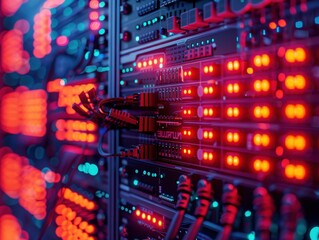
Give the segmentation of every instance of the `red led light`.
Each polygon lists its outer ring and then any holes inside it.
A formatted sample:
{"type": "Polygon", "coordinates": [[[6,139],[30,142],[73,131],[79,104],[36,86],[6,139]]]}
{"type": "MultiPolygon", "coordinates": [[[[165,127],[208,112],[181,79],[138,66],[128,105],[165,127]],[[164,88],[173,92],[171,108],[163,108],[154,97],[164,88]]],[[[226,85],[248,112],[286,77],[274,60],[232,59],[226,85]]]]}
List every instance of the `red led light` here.
{"type": "Polygon", "coordinates": [[[255,80],[253,84],[253,85],[255,92],[259,93],[261,92],[265,92],[263,93],[269,92],[270,88],[270,84],[269,80],[264,79],[262,80],[255,80]]]}
{"type": "Polygon", "coordinates": [[[298,135],[300,134],[294,135],[290,134],[286,136],[284,140],[285,147],[289,150],[304,151],[308,145],[306,137],[303,135],[298,135]]]}
{"type": "Polygon", "coordinates": [[[99,1],[97,0],[91,0],[89,3],[89,7],[92,9],[98,9],[99,7],[99,1]]]}
{"type": "Polygon", "coordinates": [[[96,31],[100,29],[101,27],[101,22],[97,21],[94,21],[90,23],[90,28],[92,31],[96,31]]]}
{"type": "Polygon", "coordinates": [[[285,115],[288,119],[295,119],[300,120],[305,119],[307,112],[307,107],[303,104],[299,104],[300,103],[296,104],[287,104],[284,109],[285,115]]]}
{"type": "Polygon", "coordinates": [[[182,131],[183,135],[183,136],[187,137],[191,137],[193,134],[193,133],[190,129],[186,129],[182,131]]]}
{"type": "Polygon", "coordinates": [[[192,154],[192,150],[189,148],[183,148],[182,151],[183,154],[186,155],[191,155],[192,154]]]}
{"type": "Polygon", "coordinates": [[[236,132],[228,131],[226,135],[226,141],[229,143],[239,143],[240,141],[240,136],[239,132],[236,132]]]}
{"type": "Polygon", "coordinates": [[[15,89],[17,91],[6,94],[2,97],[0,112],[1,127],[3,131],[14,134],[20,133],[27,136],[41,137],[45,135],[46,131],[47,115],[47,106],[46,101],[47,95],[44,90],[32,90],[30,91],[23,87],[15,89]]]}
{"type": "Polygon", "coordinates": [[[195,93],[195,89],[192,87],[186,87],[188,88],[184,88],[182,91],[183,97],[193,97],[194,93],[195,93]]]}
{"type": "Polygon", "coordinates": [[[160,219],[158,222],[158,226],[161,227],[163,226],[163,223],[160,219]]]}
{"type": "Polygon", "coordinates": [[[253,108],[253,114],[255,118],[260,119],[269,119],[271,114],[271,110],[270,110],[269,106],[263,105],[258,105],[253,108]]]}
{"type": "Polygon", "coordinates": [[[205,151],[204,150],[202,157],[203,160],[208,161],[213,161],[214,160],[214,156],[213,152],[205,151]]]}
{"type": "Polygon", "coordinates": [[[286,27],[286,21],[284,19],[280,19],[278,22],[278,24],[281,28],[286,27]]]}
{"type": "Polygon", "coordinates": [[[184,117],[189,117],[193,116],[194,112],[193,113],[193,109],[183,109],[182,112],[184,117]]]}
{"type": "Polygon", "coordinates": [[[151,215],[147,215],[147,220],[150,221],[151,221],[151,215]]]}
{"type": "Polygon", "coordinates": [[[292,164],[288,163],[284,168],[284,173],[286,177],[290,179],[303,180],[305,179],[307,175],[307,171],[305,165],[299,164],[292,164]]]}
{"type": "Polygon", "coordinates": [[[34,48],[33,53],[36,58],[42,58],[49,54],[51,51],[51,30],[52,32],[51,25],[51,12],[48,8],[43,8],[39,13],[35,15],[34,20],[34,24],[33,28],[34,30],[33,39],[34,37],[33,46],[34,48]]]}
{"type": "Polygon", "coordinates": [[[214,87],[212,86],[205,86],[203,89],[204,96],[205,95],[212,95],[214,92],[214,87]]]}
{"type": "Polygon", "coordinates": [[[91,13],[90,11],[89,17],[91,21],[94,21],[99,19],[99,13],[96,11],[92,11],[91,13]]]}
{"type": "Polygon", "coordinates": [[[226,164],[230,167],[238,167],[241,161],[239,155],[233,154],[227,154],[226,157],[226,164]]]}
{"type": "Polygon", "coordinates": [[[142,63],[140,62],[139,61],[137,65],[139,69],[140,68],[142,67],[142,63]]]}
{"type": "Polygon", "coordinates": [[[203,139],[210,140],[212,140],[214,137],[214,132],[210,130],[204,130],[203,133],[203,139]]]}
{"type": "Polygon", "coordinates": [[[286,49],[285,56],[285,60],[289,63],[302,63],[306,61],[307,55],[307,54],[304,48],[298,47],[299,48],[291,49],[293,48],[286,49]]]}
{"type": "Polygon", "coordinates": [[[271,167],[269,160],[261,158],[256,158],[253,163],[253,167],[256,172],[267,173],[270,171],[270,165],[271,167]]]}
{"type": "Polygon", "coordinates": [[[152,222],[155,224],[157,220],[155,219],[157,218],[153,217],[152,222]]]}
{"type": "Polygon", "coordinates": [[[238,60],[233,60],[235,61],[230,61],[227,63],[227,67],[228,71],[238,71],[240,68],[240,64],[238,60]]]}
{"type": "Polygon", "coordinates": [[[203,113],[204,117],[213,117],[214,115],[214,109],[213,108],[205,107],[203,109],[203,113]]]}
{"type": "Polygon", "coordinates": [[[228,93],[231,94],[236,94],[240,92],[240,87],[238,83],[230,83],[226,86],[228,87],[226,88],[228,93]]]}
{"type": "Polygon", "coordinates": [[[270,58],[268,54],[263,54],[261,55],[256,55],[253,60],[254,65],[257,67],[268,67],[270,64],[270,58]]]}
{"type": "Polygon", "coordinates": [[[262,147],[268,147],[270,144],[270,136],[267,134],[263,134],[257,133],[253,135],[253,143],[255,146],[262,147]]]}
{"type": "Polygon", "coordinates": [[[285,87],[288,89],[286,90],[304,90],[306,87],[307,83],[306,78],[302,75],[289,75],[284,78],[285,83],[285,87]]]}
{"type": "Polygon", "coordinates": [[[274,22],[270,22],[269,24],[269,28],[273,30],[275,30],[277,28],[277,24],[274,22]]]}
{"type": "Polygon", "coordinates": [[[141,216],[143,220],[144,219],[146,218],[146,214],[144,213],[143,212],[141,216]]]}
{"type": "Polygon", "coordinates": [[[66,46],[67,45],[69,41],[67,37],[65,36],[61,36],[57,37],[56,41],[57,45],[62,46],[66,46]]]}
{"type": "Polygon", "coordinates": [[[226,110],[227,117],[232,118],[238,118],[240,114],[240,111],[238,107],[228,107],[226,110]]]}
{"type": "Polygon", "coordinates": [[[206,65],[208,66],[204,66],[203,70],[204,74],[210,74],[210,75],[215,73],[215,69],[213,65],[206,65]]]}

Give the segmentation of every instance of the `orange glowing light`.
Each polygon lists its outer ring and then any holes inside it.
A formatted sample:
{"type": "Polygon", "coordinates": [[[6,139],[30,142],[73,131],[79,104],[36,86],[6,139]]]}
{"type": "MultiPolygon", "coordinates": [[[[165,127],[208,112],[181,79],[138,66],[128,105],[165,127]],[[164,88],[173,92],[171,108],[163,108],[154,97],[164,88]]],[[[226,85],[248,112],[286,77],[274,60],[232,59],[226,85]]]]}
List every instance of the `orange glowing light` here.
{"type": "Polygon", "coordinates": [[[259,172],[266,173],[270,171],[270,162],[268,160],[264,159],[256,158],[258,159],[255,159],[253,163],[253,167],[256,172],[259,172]]]}
{"type": "Polygon", "coordinates": [[[255,146],[257,146],[268,147],[270,144],[270,136],[267,134],[262,134],[256,133],[258,134],[254,134],[253,138],[253,142],[255,146]]]}
{"type": "Polygon", "coordinates": [[[158,226],[161,227],[163,226],[163,223],[160,219],[158,222],[158,226]]]}
{"type": "Polygon", "coordinates": [[[214,156],[212,152],[205,152],[207,151],[203,152],[203,156],[202,154],[203,160],[213,161],[214,157],[214,156]]]}
{"type": "Polygon", "coordinates": [[[213,131],[205,130],[203,133],[203,138],[206,139],[211,139],[209,140],[213,139],[214,135],[213,131]]]}
{"type": "Polygon", "coordinates": [[[97,0],[91,0],[89,4],[89,7],[92,9],[98,9],[99,7],[99,1],[97,0]]]}
{"type": "Polygon", "coordinates": [[[298,75],[292,76],[294,75],[288,75],[285,79],[285,87],[290,90],[301,90],[305,89],[306,85],[306,80],[304,76],[302,75],[298,75]]]}
{"type": "Polygon", "coordinates": [[[246,71],[248,72],[246,73],[250,75],[254,73],[254,69],[250,67],[248,67],[246,71]]]}
{"type": "Polygon", "coordinates": [[[285,116],[290,119],[304,119],[306,116],[306,106],[303,104],[287,104],[285,108],[285,116]]]}
{"type": "Polygon", "coordinates": [[[306,61],[307,56],[306,52],[304,48],[299,47],[295,49],[287,49],[285,53],[285,58],[288,63],[293,63],[297,62],[301,63],[306,61]]]}
{"type": "Polygon", "coordinates": [[[278,22],[278,24],[281,28],[286,27],[286,21],[284,19],[280,19],[278,22]]]}
{"type": "Polygon", "coordinates": [[[227,110],[227,116],[231,118],[234,118],[232,117],[236,118],[240,115],[240,111],[238,107],[228,107],[227,110]]]}
{"type": "Polygon", "coordinates": [[[93,20],[98,20],[99,16],[99,13],[97,11],[94,11],[90,12],[89,16],[90,20],[95,21],[93,20]]]}
{"type": "Polygon", "coordinates": [[[214,115],[214,111],[213,108],[204,108],[203,113],[206,118],[208,116],[211,117],[214,115]]]}
{"type": "Polygon", "coordinates": [[[153,217],[152,222],[155,224],[157,220],[155,219],[157,218],[153,217]]]}
{"type": "Polygon", "coordinates": [[[0,239],[3,240],[22,239],[28,240],[29,238],[27,234],[27,238],[22,238],[22,232],[21,226],[15,216],[10,214],[10,210],[6,211],[8,212],[4,211],[3,213],[0,213],[0,239]]]}
{"type": "Polygon", "coordinates": [[[267,106],[255,106],[253,110],[254,117],[260,119],[260,118],[267,119],[270,117],[270,112],[271,114],[270,108],[267,106]]]}
{"type": "Polygon", "coordinates": [[[235,155],[227,155],[226,160],[226,164],[229,166],[238,167],[240,163],[240,159],[239,156],[235,155]]]}
{"type": "Polygon", "coordinates": [[[238,143],[240,141],[240,137],[238,132],[228,132],[226,136],[227,141],[230,143],[238,143]]]}
{"type": "Polygon", "coordinates": [[[270,22],[269,24],[269,28],[273,30],[275,30],[277,28],[277,24],[274,22],[270,22]]]}
{"type": "Polygon", "coordinates": [[[305,178],[307,174],[306,167],[304,165],[298,164],[289,164],[285,166],[284,171],[286,177],[290,179],[294,179],[301,180],[305,179],[305,178]]]}
{"type": "Polygon", "coordinates": [[[141,211],[140,210],[136,210],[136,215],[139,216],[141,215],[141,211]]]}
{"type": "Polygon", "coordinates": [[[307,140],[305,136],[301,135],[292,135],[290,134],[286,136],[284,141],[285,145],[285,147],[289,150],[293,150],[302,151],[306,149],[307,145],[307,140]]]}
{"type": "Polygon", "coordinates": [[[227,92],[231,94],[236,93],[234,94],[239,93],[240,89],[240,87],[238,83],[231,83],[227,85],[227,92]]]}
{"type": "Polygon", "coordinates": [[[270,84],[269,80],[264,79],[262,80],[255,80],[253,86],[254,86],[254,90],[257,92],[268,92],[270,89],[270,84]]]}
{"type": "Polygon", "coordinates": [[[141,216],[143,220],[144,219],[146,218],[146,214],[144,213],[143,212],[141,216]]]}

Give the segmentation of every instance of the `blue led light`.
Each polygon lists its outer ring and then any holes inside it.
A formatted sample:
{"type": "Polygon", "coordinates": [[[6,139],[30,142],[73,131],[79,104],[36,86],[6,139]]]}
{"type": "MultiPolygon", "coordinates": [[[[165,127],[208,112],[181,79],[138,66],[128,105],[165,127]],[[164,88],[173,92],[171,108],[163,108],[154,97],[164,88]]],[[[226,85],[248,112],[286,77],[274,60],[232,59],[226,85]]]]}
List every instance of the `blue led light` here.
{"type": "Polygon", "coordinates": [[[134,187],[135,186],[138,186],[139,182],[136,178],[133,182],[134,187]]]}
{"type": "Polygon", "coordinates": [[[104,30],[103,28],[99,30],[99,34],[102,35],[104,35],[106,31],[105,32],[105,28],[104,30]]]}
{"type": "Polygon", "coordinates": [[[303,22],[302,21],[298,21],[295,23],[295,27],[299,29],[302,28],[303,28],[303,22]]]}
{"type": "Polygon", "coordinates": [[[315,227],[313,227],[310,231],[309,235],[311,240],[318,240],[319,238],[319,227],[317,226],[315,227]]]}
{"type": "Polygon", "coordinates": [[[251,217],[252,213],[252,212],[248,210],[247,211],[246,210],[244,214],[245,216],[246,217],[251,217]]]}
{"type": "Polygon", "coordinates": [[[314,20],[315,24],[319,24],[319,16],[318,16],[317,17],[316,16],[314,20]]]}
{"type": "Polygon", "coordinates": [[[219,205],[220,204],[216,201],[213,201],[212,206],[213,208],[217,208],[219,205]]]}
{"type": "Polygon", "coordinates": [[[136,43],[137,42],[140,40],[139,36],[136,36],[135,39],[136,43]]]}
{"type": "Polygon", "coordinates": [[[100,2],[99,5],[100,8],[102,8],[106,6],[106,3],[104,2],[100,2]]]}

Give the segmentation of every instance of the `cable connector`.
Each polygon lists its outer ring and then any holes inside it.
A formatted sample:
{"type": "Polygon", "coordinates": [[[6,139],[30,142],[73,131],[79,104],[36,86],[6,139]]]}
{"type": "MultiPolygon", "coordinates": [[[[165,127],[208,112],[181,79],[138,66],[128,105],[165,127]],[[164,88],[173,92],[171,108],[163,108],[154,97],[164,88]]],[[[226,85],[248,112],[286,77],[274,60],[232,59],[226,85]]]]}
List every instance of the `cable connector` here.
{"type": "Polygon", "coordinates": [[[236,219],[237,214],[239,206],[240,206],[240,197],[237,189],[234,185],[230,184],[225,184],[223,190],[222,200],[223,208],[223,212],[220,221],[224,228],[219,234],[217,238],[219,240],[226,240],[230,239],[230,237],[232,230],[233,225],[236,219]]]}
{"type": "Polygon", "coordinates": [[[281,229],[280,239],[295,239],[295,234],[297,226],[298,221],[301,217],[302,213],[301,212],[301,205],[297,198],[294,194],[287,194],[283,196],[282,200],[281,211],[280,209],[281,215],[281,225],[282,231],[281,229]]]}
{"type": "Polygon", "coordinates": [[[197,186],[197,190],[196,192],[198,199],[195,211],[196,220],[190,227],[187,233],[184,237],[183,240],[195,240],[198,233],[205,218],[207,214],[213,197],[213,193],[211,185],[211,183],[206,180],[202,179],[198,182],[197,186]]]}
{"type": "Polygon", "coordinates": [[[120,157],[129,157],[142,160],[147,160],[145,159],[151,160],[155,159],[156,155],[156,146],[151,144],[141,144],[136,147],[132,149],[129,149],[122,151],[120,157]]]}
{"type": "Polygon", "coordinates": [[[263,187],[259,187],[255,189],[254,194],[254,202],[253,200],[254,209],[256,213],[256,234],[258,239],[263,240],[269,240],[270,238],[270,229],[272,222],[272,218],[275,211],[275,207],[273,201],[273,200],[267,190],[263,187]]]}
{"type": "Polygon", "coordinates": [[[192,188],[191,179],[187,176],[182,174],[179,178],[179,182],[177,190],[178,194],[176,206],[177,212],[174,216],[171,222],[164,240],[171,240],[175,239],[176,236],[183,220],[184,215],[187,209],[188,203],[189,205],[190,197],[192,192],[192,188]]]}

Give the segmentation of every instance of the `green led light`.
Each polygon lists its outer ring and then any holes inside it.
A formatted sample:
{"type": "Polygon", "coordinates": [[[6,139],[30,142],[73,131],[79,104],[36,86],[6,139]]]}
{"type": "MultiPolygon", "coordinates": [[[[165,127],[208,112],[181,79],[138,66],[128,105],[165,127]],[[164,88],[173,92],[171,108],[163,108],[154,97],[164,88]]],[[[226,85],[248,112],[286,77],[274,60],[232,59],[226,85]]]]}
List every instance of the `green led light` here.
{"type": "Polygon", "coordinates": [[[135,169],[135,173],[138,174],[139,170],[138,172],[138,169],[135,169]]]}
{"type": "Polygon", "coordinates": [[[249,240],[255,240],[255,232],[250,232],[252,233],[249,233],[247,237],[248,239],[249,240]]]}
{"type": "Polygon", "coordinates": [[[138,186],[139,182],[136,178],[133,182],[134,187],[135,186],[138,186]]]}
{"type": "Polygon", "coordinates": [[[121,210],[124,211],[125,207],[124,209],[124,206],[121,206],[121,210]]]}
{"type": "Polygon", "coordinates": [[[134,205],[132,208],[133,212],[136,208],[134,205]]]}
{"type": "Polygon", "coordinates": [[[105,32],[105,28],[104,30],[103,28],[99,30],[99,34],[102,35],[104,35],[106,31],[105,32]]]}
{"type": "Polygon", "coordinates": [[[143,26],[146,27],[147,26],[147,22],[143,22],[143,26]]]}
{"type": "Polygon", "coordinates": [[[87,73],[91,73],[96,71],[97,70],[97,66],[91,65],[92,66],[88,66],[85,68],[85,72],[87,73]]]}
{"type": "Polygon", "coordinates": [[[140,25],[138,23],[136,26],[136,30],[139,30],[140,29],[140,25]]]}
{"type": "Polygon", "coordinates": [[[121,86],[125,85],[125,81],[123,80],[121,80],[120,83],[121,86]]]}
{"type": "Polygon", "coordinates": [[[106,17],[104,16],[106,15],[101,15],[99,18],[100,21],[104,21],[106,17]]]}
{"type": "Polygon", "coordinates": [[[136,36],[135,39],[136,43],[137,42],[140,40],[139,36],[136,36]]]}
{"type": "Polygon", "coordinates": [[[177,186],[180,182],[178,181],[176,181],[177,186]]]}
{"type": "Polygon", "coordinates": [[[150,176],[152,174],[149,172],[147,172],[147,175],[150,176]]]}
{"type": "Polygon", "coordinates": [[[134,68],[136,66],[136,62],[134,62],[133,64],[134,68]]]}
{"type": "Polygon", "coordinates": [[[143,175],[146,175],[146,170],[144,170],[143,173],[143,175]]]}
{"type": "Polygon", "coordinates": [[[130,71],[131,72],[133,72],[133,68],[131,66],[130,71]]]}
{"type": "Polygon", "coordinates": [[[216,201],[213,201],[212,206],[213,208],[217,208],[219,205],[220,204],[216,201]]]}
{"type": "Polygon", "coordinates": [[[84,56],[85,60],[88,60],[90,55],[90,51],[87,51],[84,56]]]}
{"type": "Polygon", "coordinates": [[[246,217],[251,217],[252,213],[252,212],[248,210],[247,211],[246,210],[244,214],[245,216],[246,217]]]}
{"type": "Polygon", "coordinates": [[[94,56],[97,57],[100,55],[100,51],[98,49],[94,49],[94,56]]]}
{"type": "Polygon", "coordinates": [[[164,15],[161,15],[160,18],[160,20],[164,20],[164,15]]]}
{"type": "Polygon", "coordinates": [[[122,69],[122,73],[125,73],[125,69],[122,69]]]}
{"type": "Polygon", "coordinates": [[[152,23],[149,19],[147,23],[149,24],[147,25],[149,25],[153,24],[152,23]]]}
{"type": "Polygon", "coordinates": [[[317,226],[315,227],[313,227],[310,231],[309,233],[310,237],[311,240],[318,240],[319,238],[319,227],[317,226]]]}
{"type": "Polygon", "coordinates": [[[99,5],[100,8],[102,8],[106,6],[106,3],[104,2],[100,2],[99,5]]]}

